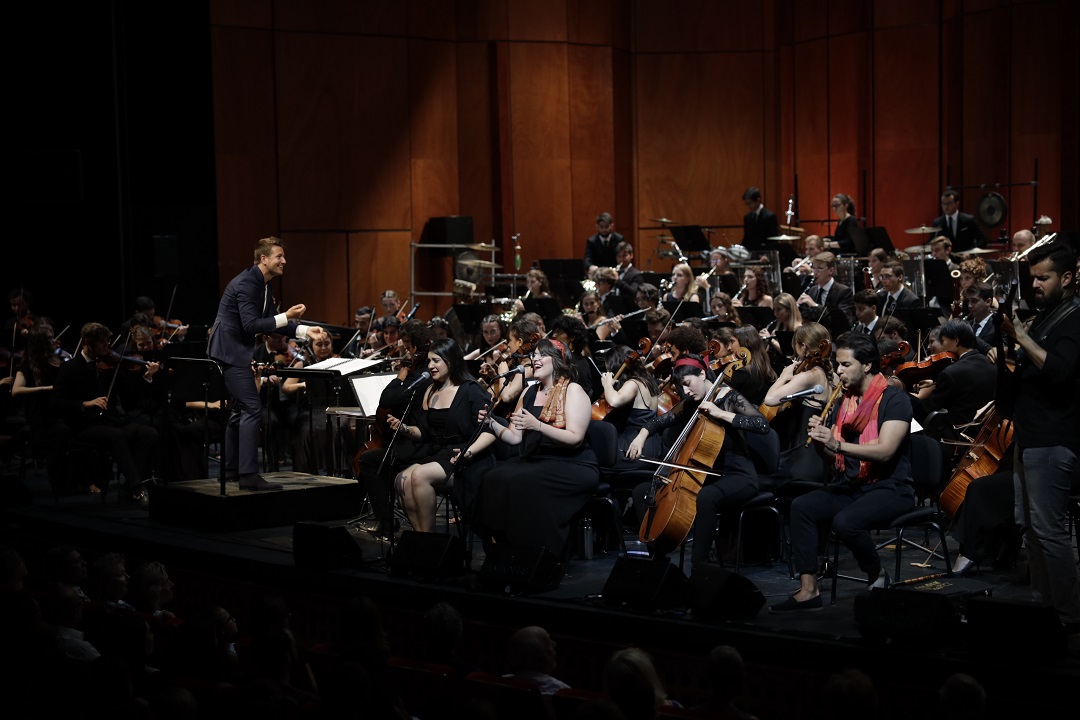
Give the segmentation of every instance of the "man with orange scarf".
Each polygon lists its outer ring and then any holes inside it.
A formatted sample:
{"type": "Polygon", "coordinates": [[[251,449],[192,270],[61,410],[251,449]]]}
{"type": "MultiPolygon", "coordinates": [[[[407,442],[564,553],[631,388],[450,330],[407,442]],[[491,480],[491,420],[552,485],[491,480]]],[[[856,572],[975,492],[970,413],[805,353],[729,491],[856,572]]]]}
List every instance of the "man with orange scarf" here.
{"type": "Polygon", "coordinates": [[[800,590],[783,602],[771,607],[772,612],[821,610],[822,601],[817,583],[819,528],[825,521],[850,550],[867,576],[869,587],[887,587],[889,580],[869,531],[915,507],[915,498],[912,484],[909,435],[912,416],[911,401],[903,391],[889,385],[879,371],[880,357],[874,340],[862,333],[846,333],[835,341],[837,370],[845,391],[824,424],[817,415],[809,420],[808,435],[834,464],[836,481],[796,499],[791,506],[792,544],[796,570],[800,575],[800,590]]]}

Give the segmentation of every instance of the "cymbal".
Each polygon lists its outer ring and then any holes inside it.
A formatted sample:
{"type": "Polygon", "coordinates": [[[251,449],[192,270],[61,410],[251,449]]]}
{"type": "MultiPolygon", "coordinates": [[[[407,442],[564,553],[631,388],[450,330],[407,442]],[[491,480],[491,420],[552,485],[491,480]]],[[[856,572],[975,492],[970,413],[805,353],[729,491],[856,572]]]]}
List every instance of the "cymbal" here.
{"type": "Polygon", "coordinates": [[[984,248],[973,248],[962,251],[958,251],[954,254],[961,256],[970,256],[1000,252],[999,250],[996,250],[984,248]]]}
{"type": "Polygon", "coordinates": [[[493,244],[488,244],[479,243],[475,244],[470,244],[465,246],[473,251],[490,252],[499,252],[501,249],[497,246],[493,244]]]}
{"type": "Polygon", "coordinates": [[[804,233],[805,231],[804,229],[796,226],[780,225],[780,229],[786,231],[794,233],[804,233]]]}
{"type": "Polygon", "coordinates": [[[466,258],[466,259],[457,260],[459,264],[472,267],[491,269],[498,269],[502,268],[502,264],[495,263],[490,261],[478,259],[466,258]]]}
{"type": "Polygon", "coordinates": [[[779,235],[766,238],[769,240],[778,241],[787,241],[800,239],[799,236],[787,235],[779,235]]]}
{"type": "Polygon", "coordinates": [[[936,227],[923,225],[915,228],[910,228],[903,231],[907,234],[934,234],[941,231],[941,229],[936,227]]]}
{"type": "Polygon", "coordinates": [[[650,221],[657,223],[662,225],[675,224],[676,221],[669,219],[665,217],[659,218],[650,218],[650,221]]]}
{"type": "Polygon", "coordinates": [[[926,254],[931,252],[931,245],[917,245],[904,248],[904,251],[911,254],[926,254]]]}

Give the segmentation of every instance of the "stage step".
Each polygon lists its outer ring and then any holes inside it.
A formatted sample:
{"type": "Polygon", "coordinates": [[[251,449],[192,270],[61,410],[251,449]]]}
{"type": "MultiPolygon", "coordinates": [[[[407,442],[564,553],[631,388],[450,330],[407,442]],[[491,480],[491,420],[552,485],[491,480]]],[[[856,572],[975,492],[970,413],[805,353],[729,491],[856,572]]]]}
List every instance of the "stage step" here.
{"type": "Polygon", "coordinates": [[[241,491],[235,481],[227,484],[225,496],[221,496],[218,478],[192,480],[150,487],[149,513],[152,521],[224,532],[293,525],[300,521],[318,521],[346,519],[360,515],[364,494],[358,483],[352,479],[293,472],[276,472],[262,475],[269,482],[283,485],[283,489],[275,491],[241,491]]]}

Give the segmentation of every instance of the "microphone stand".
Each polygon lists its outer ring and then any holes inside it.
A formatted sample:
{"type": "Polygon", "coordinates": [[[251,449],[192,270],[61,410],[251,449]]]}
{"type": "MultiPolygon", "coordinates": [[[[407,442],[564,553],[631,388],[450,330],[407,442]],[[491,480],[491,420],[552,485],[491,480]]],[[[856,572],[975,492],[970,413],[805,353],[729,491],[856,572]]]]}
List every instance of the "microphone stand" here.
{"type": "MultiPolygon", "coordinates": [[[[390,522],[388,528],[389,550],[388,557],[392,559],[395,547],[395,535],[393,525],[393,518],[396,496],[395,482],[392,477],[389,487],[388,509],[390,522]]],[[[395,429],[387,446],[383,457],[376,472],[377,477],[382,477],[388,459],[392,456],[395,443],[400,433],[403,422],[399,421],[399,425],[395,429]]],[[[402,421],[408,416],[415,400],[416,391],[420,388],[416,387],[411,391],[408,403],[401,416],[402,421]]]]}

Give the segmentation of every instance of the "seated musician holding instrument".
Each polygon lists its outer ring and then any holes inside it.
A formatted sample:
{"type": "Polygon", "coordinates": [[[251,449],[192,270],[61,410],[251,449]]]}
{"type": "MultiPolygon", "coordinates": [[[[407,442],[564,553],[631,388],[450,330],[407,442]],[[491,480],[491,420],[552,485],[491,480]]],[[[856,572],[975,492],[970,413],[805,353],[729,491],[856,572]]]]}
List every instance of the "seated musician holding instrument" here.
{"type": "MultiPolygon", "coordinates": [[[[696,499],[696,514],[693,524],[694,541],[691,557],[693,566],[708,560],[716,534],[717,517],[722,509],[736,507],[754,497],[758,490],[758,477],[745,440],[739,431],[766,434],[771,430],[764,417],[742,394],[726,383],[713,394],[714,385],[718,382],[702,356],[684,353],[675,363],[673,374],[675,381],[682,389],[685,401],[668,413],[651,419],[640,429],[627,454],[631,458],[640,456],[650,436],[664,435],[667,430],[681,429],[700,415],[726,429],[719,452],[711,468],[716,472],[706,475],[696,499]],[[713,401],[705,400],[712,392],[713,401]]],[[[645,521],[650,508],[655,507],[661,490],[654,477],[654,482],[641,483],[634,491],[634,506],[638,512],[638,519],[645,521]]],[[[678,456],[694,448],[679,448],[677,442],[666,454],[667,462],[677,462],[678,456]]],[[[657,475],[666,478],[672,468],[662,468],[657,475]]]]}
{"type": "MultiPolygon", "coordinates": [[[[772,407],[781,406],[782,398],[821,386],[822,391],[792,402],[795,407],[784,416],[799,418],[789,426],[792,431],[786,438],[782,432],[781,448],[792,448],[796,455],[809,455],[811,449],[807,448],[807,453],[802,453],[806,440],[806,430],[809,416],[824,407],[830,393],[829,388],[834,386],[831,355],[831,340],[828,330],[820,323],[806,323],[795,331],[792,343],[797,359],[786,366],[766,393],[763,404],[772,407]]],[[[812,457],[806,458],[807,462],[798,464],[804,471],[796,472],[793,466],[791,475],[802,480],[821,480],[821,463],[815,450],[812,457]]]]}
{"type": "Polygon", "coordinates": [[[427,533],[434,530],[436,503],[436,488],[452,485],[466,511],[474,501],[479,477],[489,466],[478,464],[474,458],[463,471],[462,482],[455,484],[452,472],[454,468],[453,460],[473,436],[479,414],[490,406],[490,397],[467,370],[460,347],[451,339],[442,339],[432,343],[427,353],[427,368],[432,380],[419,404],[414,405],[409,418],[401,420],[391,415],[387,418],[389,425],[423,449],[395,478],[395,488],[414,530],[427,533]]]}
{"type": "Polygon", "coordinates": [[[657,380],[645,367],[639,354],[624,346],[614,346],[605,358],[606,370],[600,377],[603,388],[603,399],[611,409],[604,419],[614,423],[619,430],[618,448],[620,459],[624,457],[634,461],[638,455],[643,454],[648,457],[658,457],[661,453],[659,436],[649,436],[642,445],[635,446],[633,457],[630,450],[639,432],[651,418],[656,417],[659,391],[657,380]]]}
{"type": "Polygon", "coordinates": [[[656,310],[659,305],[659,300],[660,296],[658,288],[650,283],[643,283],[638,286],[634,296],[635,303],[639,309],[656,310]]]}
{"type": "Polygon", "coordinates": [[[484,529],[483,537],[520,545],[543,546],[560,557],[568,539],[570,521],[597,488],[599,481],[599,462],[585,440],[592,411],[587,395],[575,380],[568,347],[558,340],[540,339],[531,356],[533,377],[538,381],[521,394],[507,427],[493,420],[490,414],[482,413],[480,417],[487,427],[463,455],[467,461],[497,440],[519,447],[520,457],[498,463],[485,474],[478,504],[478,525],[484,529]]]}
{"type": "Polygon", "coordinates": [[[613,331],[612,325],[605,312],[599,293],[595,291],[587,291],[581,296],[579,307],[582,321],[586,325],[599,341],[605,341],[609,339],[613,331]]]}
{"type": "Polygon", "coordinates": [[[986,357],[975,350],[976,336],[970,325],[962,320],[950,320],[939,328],[940,343],[945,352],[954,354],[958,360],[940,371],[934,380],[929,393],[923,398],[914,401],[915,417],[923,423],[927,414],[939,409],[947,410],[946,422],[938,429],[932,428],[929,432],[938,438],[945,437],[955,439],[956,434],[952,427],[969,424],[978,411],[994,399],[997,369],[987,361],[986,357]]]}
{"type": "Polygon", "coordinates": [[[880,358],[874,340],[864,334],[848,332],[835,341],[837,369],[841,383],[833,393],[844,392],[823,421],[819,415],[810,418],[808,434],[828,460],[832,460],[837,481],[795,499],[791,508],[792,548],[801,588],[786,600],[770,608],[772,612],[820,610],[823,606],[817,581],[821,525],[828,522],[840,541],[850,548],[870,587],[887,587],[889,580],[870,531],[914,507],[915,497],[912,483],[909,434],[912,417],[911,402],[904,391],[889,386],[879,371],[880,358]]]}
{"type": "Polygon", "coordinates": [[[753,355],[746,366],[735,370],[728,383],[738,391],[751,403],[756,407],[761,405],[770,386],[775,379],[776,375],[771,366],[757,330],[754,326],[742,326],[738,328],[722,327],[712,334],[721,344],[720,358],[736,359],[739,350],[744,346],[743,341],[756,344],[760,351],[753,355]]]}
{"type": "Polygon", "coordinates": [[[715,292],[710,299],[710,315],[712,320],[723,323],[733,323],[736,327],[742,325],[741,320],[735,309],[731,296],[724,292],[715,292]]]}
{"type": "Polygon", "coordinates": [[[466,360],[475,360],[487,354],[507,339],[507,325],[500,315],[490,313],[481,320],[481,344],[464,355],[466,360]]]}
{"type": "MultiPolygon", "coordinates": [[[[492,355],[492,361],[481,366],[481,377],[490,378],[507,373],[515,366],[527,358],[514,356],[524,355],[521,350],[538,340],[541,334],[540,325],[537,321],[538,317],[530,313],[525,313],[514,320],[508,329],[507,350],[504,354],[497,350],[492,355]]],[[[526,386],[524,380],[532,377],[532,366],[525,361],[523,374],[517,374],[496,382],[492,386],[495,401],[503,407],[512,407],[526,386]]],[[[498,405],[495,409],[496,413],[502,411],[498,405]]]]}

